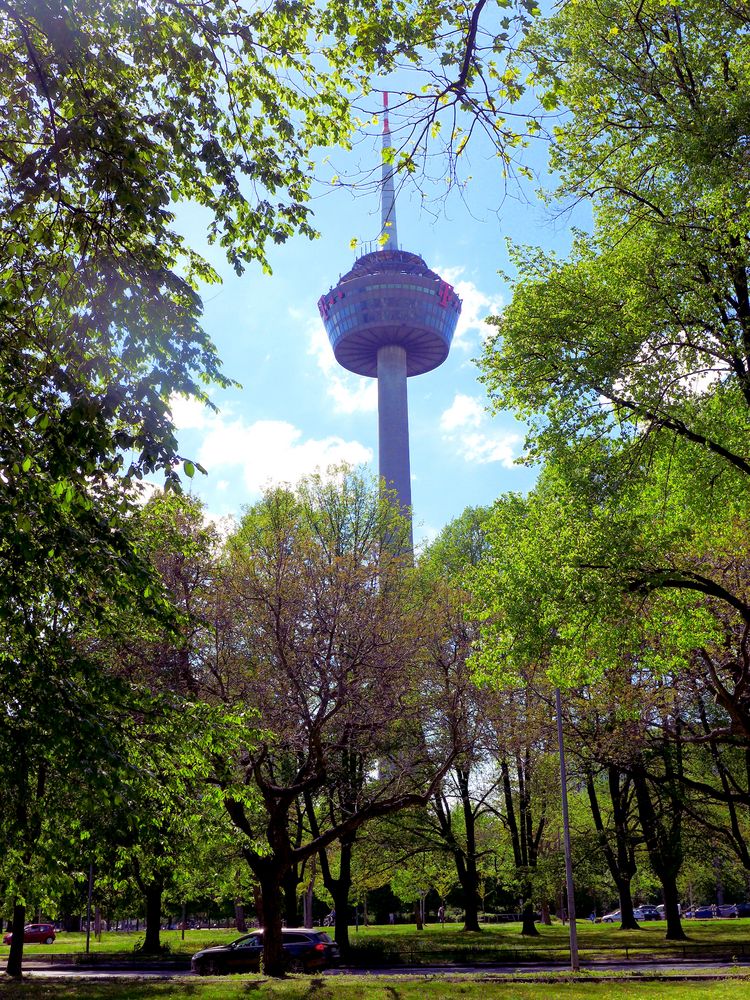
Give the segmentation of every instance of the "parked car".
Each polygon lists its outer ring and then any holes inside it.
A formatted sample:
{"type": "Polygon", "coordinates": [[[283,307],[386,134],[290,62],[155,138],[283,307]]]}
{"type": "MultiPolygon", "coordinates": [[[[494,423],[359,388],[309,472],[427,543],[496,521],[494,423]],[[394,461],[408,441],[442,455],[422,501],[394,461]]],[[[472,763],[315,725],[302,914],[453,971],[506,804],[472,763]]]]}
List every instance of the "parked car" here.
{"type": "MultiPolygon", "coordinates": [[[[666,919],[666,909],[664,904],[659,904],[655,907],[659,915],[659,919],[666,919]]],[[[691,912],[687,911],[683,912],[682,908],[682,904],[678,903],[678,915],[683,916],[689,916],[691,912]]]]}
{"type": "Polygon", "coordinates": [[[663,919],[656,906],[645,904],[634,909],[634,916],[637,921],[650,921],[663,919]]]}
{"type": "MultiPolygon", "coordinates": [[[[25,925],[23,939],[24,943],[40,943],[51,944],[55,941],[56,935],[54,925],[49,923],[35,923],[25,925]]],[[[12,932],[7,932],[3,938],[3,944],[8,945],[12,942],[12,932]]]]}
{"type": "Polygon", "coordinates": [[[601,917],[601,922],[612,923],[621,922],[621,911],[617,910],[610,913],[606,914],[601,917]]]}
{"type": "MultiPolygon", "coordinates": [[[[263,950],[263,931],[259,930],[240,938],[229,944],[204,949],[193,955],[191,965],[193,971],[200,975],[216,975],[259,971],[263,950]]],[[[289,972],[307,972],[337,965],[340,957],[339,948],[326,932],[302,928],[284,928],[282,932],[284,952],[289,972]]]]}
{"type": "Polygon", "coordinates": [[[710,919],[715,917],[715,907],[710,904],[695,906],[692,910],[685,915],[697,919],[710,919]]]}
{"type": "Polygon", "coordinates": [[[750,917],[750,902],[741,902],[736,904],[737,914],[738,917],[750,917]]]}
{"type": "Polygon", "coordinates": [[[731,903],[729,904],[718,904],[716,907],[716,916],[723,918],[734,918],[738,917],[738,909],[736,904],[731,903]]]}

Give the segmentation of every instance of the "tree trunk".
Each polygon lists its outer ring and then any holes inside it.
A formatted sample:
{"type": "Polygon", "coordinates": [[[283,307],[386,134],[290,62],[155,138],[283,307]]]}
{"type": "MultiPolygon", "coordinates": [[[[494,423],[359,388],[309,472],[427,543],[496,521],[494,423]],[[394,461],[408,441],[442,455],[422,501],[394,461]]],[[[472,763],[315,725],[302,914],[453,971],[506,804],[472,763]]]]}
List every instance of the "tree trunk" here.
{"type": "Polygon", "coordinates": [[[455,864],[458,880],[462,890],[462,899],[465,917],[463,930],[471,932],[479,931],[478,914],[478,881],[476,867],[476,857],[471,855],[470,847],[474,845],[473,829],[474,817],[471,809],[464,814],[467,831],[471,832],[471,845],[468,832],[466,850],[456,837],[453,830],[450,806],[439,790],[433,798],[433,805],[438,822],[440,833],[450,850],[455,864]]]}
{"type": "Polygon", "coordinates": [[[414,913],[415,925],[417,930],[423,930],[423,924],[422,920],[421,911],[420,900],[416,900],[414,904],[414,913]]]}
{"type": "Polygon", "coordinates": [[[631,881],[636,871],[634,851],[628,825],[628,794],[627,787],[621,787],[621,772],[613,765],[608,765],[608,782],[615,826],[615,850],[611,848],[600,810],[593,773],[589,770],[587,774],[587,790],[592,814],[599,842],[610,872],[617,888],[621,915],[620,930],[636,930],[640,929],[634,915],[631,888],[631,881]]]}
{"type": "Polygon", "coordinates": [[[332,895],[336,914],[335,921],[335,939],[342,957],[347,957],[350,950],[348,915],[349,898],[351,886],[351,864],[354,841],[353,837],[340,840],[340,854],[339,875],[337,879],[332,881],[330,891],[332,895]]]}
{"type": "Polygon", "coordinates": [[[649,788],[645,769],[642,765],[634,768],[632,774],[644,837],[651,865],[662,886],[667,924],[666,940],[686,940],[687,936],[682,928],[678,906],[679,898],[676,881],[683,859],[681,836],[681,805],[675,796],[670,796],[671,813],[666,817],[658,817],[649,788]]]}
{"type": "Polygon", "coordinates": [[[235,925],[238,932],[244,933],[247,929],[244,906],[240,902],[236,901],[235,904],[235,925]]]}
{"type": "Polygon", "coordinates": [[[281,876],[275,866],[269,866],[270,868],[261,879],[262,906],[264,919],[263,950],[263,966],[265,974],[272,977],[283,977],[286,972],[286,964],[283,949],[282,925],[281,888],[281,876]]]}
{"type": "Polygon", "coordinates": [[[309,874],[307,884],[302,898],[303,904],[303,924],[305,928],[313,928],[313,910],[314,888],[317,866],[317,859],[314,854],[309,860],[309,874]]]}
{"type": "Polygon", "coordinates": [[[521,932],[523,936],[539,936],[539,932],[535,924],[533,902],[532,887],[531,882],[527,882],[523,887],[524,895],[524,902],[522,914],[522,930],[521,932]]]}
{"type": "MultiPolygon", "coordinates": [[[[517,820],[509,766],[506,758],[501,761],[502,782],[506,809],[506,821],[511,837],[514,860],[517,870],[529,871],[535,869],[538,847],[544,824],[544,810],[538,824],[536,837],[533,833],[533,825],[531,811],[531,803],[526,778],[529,769],[518,757],[516,769],[518,784],[518,818],[517,820]]],[[[523,899],[522,920],[522,936],[540,936],[534,921],[532,881],[525,878],[522,882],[523,899]]],[[[525,755],[528,761],[528,749],[525,755]]]]}
{"type": "Polygon", "coordinates": [[[542,923],[546,926],[551,926],[552,922],[550,914],[550,907],[549,902],[543,901],[541,904],[541,909],[542,923]]]}
{"type": "Polygon", "coordinates": [[[293,927],[298,926],[299,921],[298,914],[298,905],[297,888],[299,881],[296,866],[292,866],[285,874],[282,881],[283,891],[283,919],[287,927],[293,927]]]}
{"type": "Polygon", "coordinates": [[[163,885],[160,880],[154,880],[146,887],[145,894],[146,911],[145,926],[145,939],[140,951],[146,954],[156,954],[161,951],[160,934],[161,912],[163,885]]]}
{"type": "Polygon", "coordinates": [[[313,928],[313,887],[311,882],[306,888],[303,897],[303,924],[305,928],[313,928]]]}
{"type": "Polygon", "coordinates": [[[615,879],[617,887],[620,905],[621,919],[620,930],[640,930],[639,925],[634,915],[634,910],[631,889],[630,880],[615,879]]]}
{"type": "Polygon", "coordinates": [[[456,767],[455,772],[461,796],[464,821],[466,843],[465,862],[462,883],[465,911],[463,931],[468,932],[480,932],[479,917],[479,881],[477,869],[476,830],[476,817],[472,804],[470,793],[470,770],[456,767]]]}
{"type": "Polygon", "coordinates": [[[533,905],[532,901],[527,901],[524,907],[522,915],[522,930],[521,932],[523,936],[539,936],[539,932],[535,923],[533,905]]]}
{"type": "Polygon", "coordinates": [[[253,887],[254,901],[259,927],[263,928],[265,924],[262,893],[259,885],[254,885],[253,887]]]}
{"type": "Polygon", "coordinates": [[[303,908],[303,924],[305,928],[313,928],[313,911],[314,887],[317,868],[317,859],[314,854],[309,860],[309,871],[307,881],[302,898],[303,908]]]}
{"type": "Polygon", "coordinates": [[[14,977],[22,977],[22,963],[26,907],[15,900],[13,908],[12,936],[6,969],[8,975],[14,977]]]}
{"type": "Polygon", "coordinates": [[[470,865],[466,865],[466,884],[461,887],[464,889],[464,925],[462,929],[465,932],[481,932],[481,928],[479,922],[479,904],[477,884],[476,870],[470,872],[470,865]]]}
{"type": "Polygon", "coordinates": [[[679,908],[679,895],[675,877],[668,874],[661,877],[667,927],[666,940],[688,940],[682,926],[679,908]]]}

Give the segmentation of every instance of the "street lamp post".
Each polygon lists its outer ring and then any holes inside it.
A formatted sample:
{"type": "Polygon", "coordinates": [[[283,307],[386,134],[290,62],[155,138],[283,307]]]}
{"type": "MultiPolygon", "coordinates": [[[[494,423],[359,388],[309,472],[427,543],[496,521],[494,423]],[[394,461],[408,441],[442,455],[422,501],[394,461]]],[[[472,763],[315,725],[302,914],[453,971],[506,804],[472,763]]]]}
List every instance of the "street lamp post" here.
{"type": "Polygon", "coordinates": [[[88,887],[86,925],[86,940],[85,951],[89,955],[90,947],[91,913],[92,901],[93,875],[93,864],[91,861],[89,867],[88,887]]]}
{"type": "Polygon", "coordinates": [[[561,784],[564,846],[570,942],[571,967],[572,971],[579,971],[579,964],[573,878],[571,855],[567,789],[567,777],[564,748],[561,699],[560,689],[556,688],[555,693],[561,784]]]}

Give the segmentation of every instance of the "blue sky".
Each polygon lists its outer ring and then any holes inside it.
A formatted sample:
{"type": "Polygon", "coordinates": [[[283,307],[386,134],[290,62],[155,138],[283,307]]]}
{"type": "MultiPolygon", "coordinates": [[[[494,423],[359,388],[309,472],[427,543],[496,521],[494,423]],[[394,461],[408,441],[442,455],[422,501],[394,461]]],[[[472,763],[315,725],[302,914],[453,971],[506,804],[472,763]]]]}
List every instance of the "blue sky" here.
{"type": "MultiPolygon", "coordinates": [[[[225,281],[206,290],[204,325],[217,347],[226,374],[240,383],[243,388],[211,393],[218,415],[193,402],[175,400],[173,411],[182,453],[202,463],[209,475],[196,474],[190,490],[204,499],[211,514],[239,516],[243,506],[256,500],[265,484],[297,481],[303,474],[343,461],[366,466],[375,474],[377,463],[376,383],[343,370],[335,362],[317,310],[317,301],[351,265],[358,254],[349,247],[353,236],[367,241],[378,237],[379,201],[370,181],[357,189],[321,183],[313,203],[319,240],[296,238],[271,252],[272,276],[252,266],[238,279],[214,247],[205,251],[225,281]]],[[[507,284],[497,272],[510,269],[505,240],[567,250],[571,218],[555,219],[536,197],[531,183],[524,195],[506,196],[498,159],[478,147],[469,152],[467,185],[441,200],[425,202],[416,186],[402,188],[397,200],[399,246],[423,256],[429,266],[454,285],[464,304],[448,361],[435,371],[409,379],[409,404],[413,509],[416,541],[431,538],[468,505],[490,504],[503,491],[526,491],[534,481],[535,471],[514,462],[522,450],[524,429],[511,413],[490,416],[475,364],[488,331],[483,319],[499,310],[510,295],[507,284]]],[[[369,127],[351,153],[336,152],[321,171],[354,175],[358,169],[379,166],[378,128],[369,127]]],[[[198,209],[182,208],[178,225],[195,247],[205,246],[206,217],[198,209]]],[[[541,146],[528,155],[540,167],[545,153],[541,146]]]]}

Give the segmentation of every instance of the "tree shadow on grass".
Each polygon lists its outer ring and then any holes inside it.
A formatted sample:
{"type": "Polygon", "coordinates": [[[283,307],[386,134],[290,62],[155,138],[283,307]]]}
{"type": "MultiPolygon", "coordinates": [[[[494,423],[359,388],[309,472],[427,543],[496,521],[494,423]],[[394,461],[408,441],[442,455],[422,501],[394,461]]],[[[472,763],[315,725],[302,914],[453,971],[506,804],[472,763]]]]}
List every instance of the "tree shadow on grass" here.
{"type": "Polygon", "coordinates": [[[52,981],[37,977],[26,976],[19,980],[0,975],[0,995],[3,1000],[179,1000],[199,995],[200,984],[182,981],[154,982],[132,982],[121,980],[105,980],[57,979],[52,981]]]}

